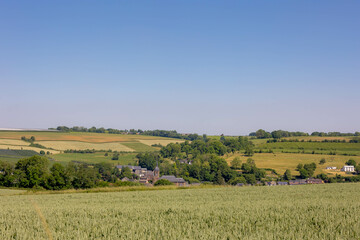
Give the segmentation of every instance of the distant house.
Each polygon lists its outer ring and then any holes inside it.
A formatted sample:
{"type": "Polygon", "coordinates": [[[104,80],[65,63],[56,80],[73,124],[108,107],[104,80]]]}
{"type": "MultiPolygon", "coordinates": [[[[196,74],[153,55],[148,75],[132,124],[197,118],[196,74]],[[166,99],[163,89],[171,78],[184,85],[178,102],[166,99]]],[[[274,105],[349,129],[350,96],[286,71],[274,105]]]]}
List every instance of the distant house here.
{"type": "Polygon", "coordinates": [[[291,180],[289,181],[289,185],[302,185],[307,184],[307,183],[305,179],[298,179],[294,180],[291,180]]]}
{"type": "Polygon", "coordinates": [[[276,182],[274,181],[269,181],[271,182],[266,182],[265,185],[268,186],[276,186],[276,182]]]}
{"type": "Polygon", "coordinates": [[[325,168],[328,170],[336,170],[337,168],[338,167],[330,166],[325,168]]]}
{"type": "Polygon", "coordinates": [[[321,179],[311,178],[309,178],[306,180],[307,184],[322,184],[325,182],[321,179]]]}
{"type": "Polygon", "coordinates": [[[347,165],[343,166],[344,167],[340,170],[342,171],[347,172],[354,172],[355,171],[355,167],[351,165],[347,165]]]}
{"type": "Polygon", "coordinates": [[[130,179],[126,177],[125,177],[120,180],[123,182],[131,180],[130,179]]]}
{"type": "Polygon", "coordinates": [[[285,182],[279,181],[278,180],[277,185],[288,185],[288,182],[285,182]]]}
{"type": "Polygon", "coordinates": [[[158,166],[155,167],[154,171],[149,170],[146,168],[142,168],[141,166],[123,165],[119,165],[115,166],[121,171],[122,171],[122,169],[127,167],[128,168],[132,171],[132,173],[138,176],[140,180],[138,181],[141,183],[145,183],[143,184],[149,183],[149,181],[153,182],[153,183],[157,181],[158,180],[160,175],[160,171],[158,166]]]}
{"type": "Polygon", "coordinates": [[[243,183],[238,183],[234,186],[241,187],[245,186],[245,184],[243,183]]]}
{"type": "Polygon", "coordinates": [[[187,182],[182,178],[177,178],[173,175],[165,175],[160,178],[161,179],[165,179],[173,183],[177,186],[186,186],[187,184],[187,182]]]}
{"type": "Polygon", "coordinates": [[[192,161],[188,159],[180,159],[179,162],[181,164],[187,164],[191,165],[192,163],[192,161]]]}

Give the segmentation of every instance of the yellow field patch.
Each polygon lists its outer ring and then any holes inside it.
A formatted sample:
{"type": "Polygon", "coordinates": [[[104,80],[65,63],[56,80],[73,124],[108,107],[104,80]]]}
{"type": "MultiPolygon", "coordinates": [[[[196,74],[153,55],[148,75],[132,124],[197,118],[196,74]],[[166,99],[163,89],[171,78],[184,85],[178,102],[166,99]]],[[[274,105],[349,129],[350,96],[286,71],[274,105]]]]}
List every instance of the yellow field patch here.
{"type": "Polygon", "coordinates": [[[112,149],[110,150],[116,151],[133,152],[134,150],[126,146],[125,146],[118,142],[102,143],[92,143],[76,141],[37,141],[36,143],[40,144],[47,148],[51,148],[62,151],[71,149],[76,150],[84,150],[88,149],[103,150],[107,150],[112,149]]]}
{"type": "Polygon", "coordinates": [[[179,140],[173,139],[157,139],[155,140],[137,140],[140,142],[149,146],[156,144],[162,144],[160,145],[165,146],[171,143],[178,143],[176,142],[180,143],[185,141],[180,139],[179,140]]]}
{"type": "MultiPolygon", "coordinates": [[[[229,164],[234,157],[239,157],[243,163],[249,158],[254,159],[257,167],[262,168],[271,168],[276,170],[279,174],[283,174],[286,170],[286,169],[290,169],[292,172],[298,174],[294,171],[299,163],[304,164],[315,162],[317,164],[317,168],[314,174],[327,173],[333,173],[326,169],[327,166],[332,166],[337,167],[338,170],[342,168],[349,159],[353,159],[358,162],[360,162],[360,156],[352,156],[330,155],[304,154],[300,154],[278,153],[274,154],[270,153],[256,153],[251,157],[247,157],[240,154],[229,155],[226,159],[229,164]],[[318,164],[323,157],[326,161],[326,163],[322,165],[318,164]]],[[[341,172],[336,171],[336,173],[345,174],[341,172]]]]}
{"type": "Polygon", "coordinates": [[[23,135],[27,138],[34,136],[37,141],[76,141],[97,143],[116,142],[136,142],[140,140],[166,140],[170,138],[167,138],[154,136],[140,135],[113,134],[101,133],[76,132],[30,132],[4,131],[0,131],[0,139],[13,139],[20,140],[23,135]]]}
{"type": "Polygon", "coordinates": [[[6,145],[0,144],[0,149],[4,149],[17,150],[32,150],[36,152],[40,153],[41,149],[42,150],[45,152],[49,151],[52,154],[56,154],[60,153],[60,151],[54,150],[45,149],[33,147],[25,146],[6,145]]]}
{"type": "Polygon", "coordinates": [[[29,143],[21,140],[9,139],[0,139],[0,144],[4,145],[8,145],[23,146],[28,146],[31,144],[29,143]]]}

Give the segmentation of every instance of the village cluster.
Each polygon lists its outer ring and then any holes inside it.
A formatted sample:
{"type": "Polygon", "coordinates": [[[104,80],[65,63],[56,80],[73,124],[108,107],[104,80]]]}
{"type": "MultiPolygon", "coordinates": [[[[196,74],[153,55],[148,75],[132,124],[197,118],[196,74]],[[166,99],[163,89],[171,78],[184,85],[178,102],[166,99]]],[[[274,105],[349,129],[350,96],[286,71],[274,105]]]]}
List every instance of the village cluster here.
{"type": "Polygon", "coordinates": [[[160,171],[158,166],[155,167],[154,171],[143,168],[141,166],[123,165],[117,165],[117,168],[120,170],[127,167],[128,168],[139,178],[137,179],[130,179],[126,177],[123,178],[122,181],[136,181],[138,182],[149,186],[154,184],[157,180],[165,179],[177,186],[186,186],[188,185],[186,181],[182,178],[178,178],[173,175],[164,175],[160,177],[160,171]]]}
{"type": "MultiPolygon", "coordinates": [[[[157,165],[154,170],[149,170],[140,166],[126,165],[119,165],[115,166],[121,171],[124,168],[129,168],[133,174],[137,176],[136,180],[125,177],[120,180],[127,181],[138,182],[148,186],[152,186],[157,180],[165,179],[177,186],[190,186],[183,178],[178,178],[173,175],[164,175],[160,177],[160,170],[157,165]]],[[[278,185],[293,185],[316,184],[322,184],[325,182],[321,179],[315,178],[310,178],[306,179],[302,179],[290,180],[288,182],[282,181],[269,181],[264,183],[258,180],[255,185],[275,186],[278,185]]],[[[355,172],[355,167],[350,165],[346,165],[340,170],[346,172],[355,172]]],[[[244,186],[252,186],[250,184],[239,183],[235,185],[240,187],[244,186]]],[[[331,166],[325,168],[328,170],[336,170],[336,167],[331,166]]],[[[191,184],[192,185],[199,185],[199,183],[191,184]]]]}

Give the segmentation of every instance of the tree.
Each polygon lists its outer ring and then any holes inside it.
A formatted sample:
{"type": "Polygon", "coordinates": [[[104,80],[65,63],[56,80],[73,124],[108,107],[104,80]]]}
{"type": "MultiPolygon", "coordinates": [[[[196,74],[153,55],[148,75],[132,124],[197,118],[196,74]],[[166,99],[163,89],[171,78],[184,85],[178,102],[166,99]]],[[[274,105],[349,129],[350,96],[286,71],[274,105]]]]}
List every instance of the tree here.
{"type": "Polygon", "coordinates": [[[254,152],[252,148],[252,147],[247,146],[245,150],[245,154],[244,152],[245,156],[253,156],[254,152]]]}
{"type": "Polygon", "coordinates": [[[356,166],[355,169],[355,170],[357,174],[360,174],[360,164],[356,166]]]}
{"type": "Polygon", "coordinates": [[[47,158],[39,156],[33,156],[33,157],[22,159],[17,162],[15,166],[15,169],[20,171],[19,174],[19,186],[22,187],[31,187],[29,188],[43,186],[46,181],[46,178],[49,173],[48,167],[49,163],[49,161],[47,158]],[[23,174],[20,173],[22,172],[23,174]]]}
{"type": "Polygon", "coordinates": [[[224,185],[225,183],[225,182],[224,178],[223,178],[220,170],[218,170],[216,175],[214,183],[218,185],[224,185]]]}
{"type": "Polygon", "coordinates": [[[244,176],[248,184],[255,184],[256,182],[256,178],[254,174],[244,174],[244,176]]]}
{"type": "Polygon", "coordinates": [[[123,167],[121,171],[120,179],[121,178],[122,178],[126,177],[130,179],[132,178],[132,172],[130,168],[128,167],[123,167]]]}
{"type": "Polygon", "coordinates": [[[260,129],[255,132],[255,136],[258,138],[270,138],[271,136],[271,134],[262,129],[260,129]]]}
{"type": "Polygon", "coordinates": [[[50,169],[51,174],[49,175],[47,179],[46,188],[55,190],[66,189],[71,187],[71,183],[69,174],[66,170],[64,166],[58,163],[54,163],[54,164],[50,169]]]}
{"type": "Polygon", "coordinates": [[[166,179],[161,179],[157,181],[156,181],[154,185],[154,186],[169,185],[175,185],[173,183],[166,179]]]}
{"type": "Polygon", "coordinates": [[[355,160],[351,159],[349,160],[344,164],[349,165],[356,167],[357,164],[355,160]]]}
{"type": "Polygon", "coordinates": [[[310,177],[308,176],[310,176],[308,171],[305,169],[303,168],[299,170],[300,174],[300,178],[305,179],[310,177]]]}
{"type": "Polygon", "coordinates": [[[30,139],[33,143],[35,141],[35,137],[33,136],[31,136],[30,139]]]}
{"type": "Polygon", "coordinates": [[[231,162],[231,168],[234,169],[241,169],[241,161],[239,157],[235,157],[231,162]]]}
{"type": "Polygon", "coordinates": [[[235,185],[239,183],[247,184],[245,183],[247,183],[245,178],[242,176],[238,177],[236,177],[231,179],[229,182],[231,185],[235,185]]]}
{"type": "Polygon", "coordinates": [[[45,151],[41,150],[40,153],[41,155],[45,155],[45,151]]]}
{"type": "Polygon", "coordinates": [[[287,180],[291,180],[292,179],[292,175],[290,170],[288,169],[287,169],[284,174],[284,179],[287,180]]]}
{"type": "Polygon", "coordinates": [[[321,165],[325,164],[326,162],[325,158],[322,158],[319,163],[321,165]]]}

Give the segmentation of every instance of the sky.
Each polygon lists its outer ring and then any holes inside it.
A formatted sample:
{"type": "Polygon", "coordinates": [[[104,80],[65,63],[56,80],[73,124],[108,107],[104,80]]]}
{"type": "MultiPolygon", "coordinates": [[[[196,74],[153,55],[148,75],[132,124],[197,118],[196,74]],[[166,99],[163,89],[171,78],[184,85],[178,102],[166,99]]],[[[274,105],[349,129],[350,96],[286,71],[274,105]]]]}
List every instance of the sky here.
{"type": "Polygon", "coordinates": [[[281,129],[291,131],[330,131],[353,132],[360,130],[360,1],[309,0],[299,1],[258,0],[252,1],[168,1],[91,1],[0,1],[0,128],[47,128],[61,125],[126,129],[168,129],[184,133],[244,135],[261,128],[270,131],[281,129]]]}

